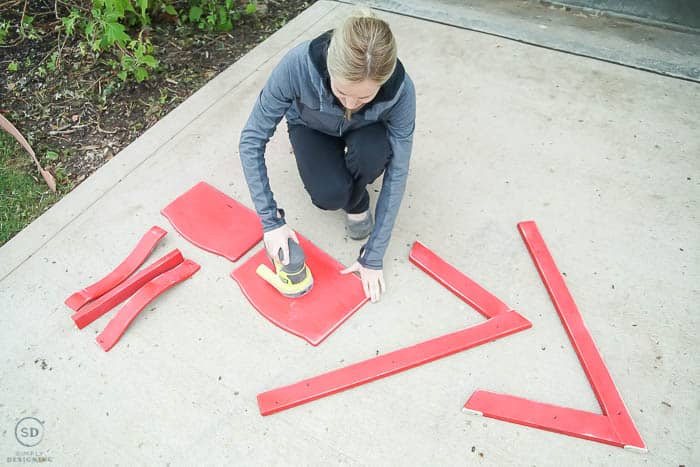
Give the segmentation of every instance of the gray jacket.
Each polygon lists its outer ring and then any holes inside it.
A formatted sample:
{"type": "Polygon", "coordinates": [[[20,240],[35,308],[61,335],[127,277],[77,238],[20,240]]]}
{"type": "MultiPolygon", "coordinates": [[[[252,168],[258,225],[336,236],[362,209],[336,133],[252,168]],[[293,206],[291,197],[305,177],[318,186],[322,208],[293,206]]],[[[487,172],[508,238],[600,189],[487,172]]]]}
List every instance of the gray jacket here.
{"type": "Polygon", "coordinates": [[[273,71],[257,100],[242,132],[239,146],[242,166],[254,204],[265,232],[283,225],[285,221],[277,215],[277,205],[270,187],[264,159],[265,147],[283,116],[292,124],[302,124],[330,135],[341,136],[349,131],[380,121],[386,126],[392,151],[392,155],[383,177],[383,184],[377,203],[375,215],[375,226],[358,258],[359,263],[370,269],[382,269],[385,254],[404,192],[409,166],[415,122],[415,92],[413,84],[399,60],[390,79],[383,85],[375,98],[352,116],[350,120],[345,119],[343,108],[330,90],[330,80],[326,65],[327,50],[331,35],[330,31],[311,41],[303,42],[287,53],[273,71]]]}

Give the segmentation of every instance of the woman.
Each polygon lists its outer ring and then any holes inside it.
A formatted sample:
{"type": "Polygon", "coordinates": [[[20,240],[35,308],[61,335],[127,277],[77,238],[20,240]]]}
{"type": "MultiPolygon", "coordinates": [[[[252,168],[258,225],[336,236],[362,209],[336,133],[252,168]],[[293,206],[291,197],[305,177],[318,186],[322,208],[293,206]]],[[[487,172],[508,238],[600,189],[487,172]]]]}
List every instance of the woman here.
{"type": "Polygon", "coordinates": [[[288,264],[288,238],[297,239],[295,233],[285,222],[283,212],[278,209],[270,188],[264,158],[265,146],[283,116],[287,118],[289,135],[300,175],[313,203],[323,210],[343,209],[346,214],[346,228],[350,237],[359,241],[369,237],[356,262],[341,273],[359,272],[365,293],[374,303],[385,289],[383,274],[383,259],[404,192],[409,166],[415,121],[415,93],[413,84],[397,57],[397,47],[389,26],[366,9],[347,18],[342,26],[293,48],[275,68],[258,98],[241,136],[240,151],[243,169],[255,207],[263,225],[265,246],[270,257],[282,250],[284,264],[288,264]],[[384,171],[384,176],[373,222],[367,185],[373,182],[384,171]]]}

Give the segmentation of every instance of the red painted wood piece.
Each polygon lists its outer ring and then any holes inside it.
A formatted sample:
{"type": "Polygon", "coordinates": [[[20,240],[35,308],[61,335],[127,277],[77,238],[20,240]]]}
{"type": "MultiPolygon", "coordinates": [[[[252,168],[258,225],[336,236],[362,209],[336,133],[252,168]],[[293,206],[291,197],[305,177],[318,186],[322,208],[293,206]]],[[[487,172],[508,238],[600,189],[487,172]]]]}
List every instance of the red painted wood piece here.
{"type": "Polygon", "coordinates": [[[96,341],[100,344],[104,351],[109,351],[119,340],[131,323],[146,306],[157,297],[171,287],[187,279],[197,272],[201,268],[198,264],[186,258],[182,263],[156,277],[147,283],[132,296],[129,300],[110,321],[101,333],[96,337],[96,341]]]}
{"type": "Polygon", "coordinates": [[[261,414],[268,415],[388,376],[439,359],[529,328],[532,324],[517,312],[513,311],[499,314],[480,324],[380,356],[367,360],[283,387],[259,394],[257,398],[261,414]]]}
{"type": "Polygon", "coordinates": [[[646,447],[630,416],[606,366],[557,267],[535,223],[529,221],[520,223],[518,227],[563,324],[601,407],[602,413],[611,427],[604,429],[597,425],[595,433],[591,433],[588,422],[592,419],[587,416],[580,416],[580,425],[575,423],[576,417],[581,415],[581,411],[544,404],[512,396],[478,391],[467,402],[465,408],[483,413],[484,415],[609,444],[646,451],[646,447]],[[538,412],[538,416],[528,413],[534,410],[538,412]]]}
{"type": "Polygon", "coordinates": [[[183,262],[183,258],[181,252],[176,249],[167,254],[151,265],[133,275],[128,279],[98,299],[84,307],[71,316],[77,326],[81,329],[91,323],[128,298],[144,285],[152,279],[183,262]]]}
{"type": "Polygon", "coordinates": [[[475,282],[442,259],[420,242],[416,240],[409,255],[409,260],[484,316],[490,318],[501,312],[512,311],[510,307],[475,282]]]}
{"type": "Polygon", "coordinates": [[[286,298],[254,272],[260,264],[265,264],[274,269],[263,248],[232,272],[231,276],[239,285],[243,293],[257,310],[266,318],[279,327],[304,339],[314,346],[318,345],[369,300],[365,296],[360,279],[353,274],[343,275],[339,273],[345,267],[301,235],[297,234],[306,257],[306,262],[313,275],[314,283],[312,290],[304,296],[296,298],[286,298]]]}
{"type": "Polygon", "coordinates": [[[171,223],[180,234],[193,244],[207,251],[221,255],[232,261],[236,261],[263,239],[263,231],[256,213],[203,181],[199,183],[164,208],[161,212],[171,223]]]}
{"type": "Polygon", "coordinates": [[[122,282],[137,269],[146,259],[151,253],[158,243],[167,233],[165,230],[157,226],[153,226],[140,240],[136,246],[123,262],[118,265],[113,271],[97,282],[79,291],[72,294],[64,303],[75,312],[87,303],[98,298],[122,282]]]}
{"type": "Polygon", "coordinates": [[[529,321],[509,307],[441,259],[420,242],[415,242],[409,257],[415,264],[485,316],[490,317],[486,322],[377,357],[342,368],[284,387],[258,394],[258,404],[262,415],[268,415],[283,410],[403,371],[414,367],[529,328],[533,325],[529,321]]]}
{"type": "Polygon", "coordinates": [[[619,439],[607,417],[603,415],[529,400],[521,398],[479,390],[471,396],[465,407],[470,410],[476,410],[485,416],[509,422],[547,430],[563,434],[620,446],[619,439]]]}

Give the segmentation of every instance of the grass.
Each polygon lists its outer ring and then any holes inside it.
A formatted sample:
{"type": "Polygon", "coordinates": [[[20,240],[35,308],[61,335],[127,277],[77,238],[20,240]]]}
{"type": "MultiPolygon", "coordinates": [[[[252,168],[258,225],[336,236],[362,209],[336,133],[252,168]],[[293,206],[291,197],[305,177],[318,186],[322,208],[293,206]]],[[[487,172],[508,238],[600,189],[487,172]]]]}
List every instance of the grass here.
{"type": "MultiPolygon", "coordinates": [[[[58,189],[59,193],[55,194],[51,192],[38,173],[30,157],[10,135],[0,129],[0,246],[3,245],[62,197],[67,188],[58,189]]],[[[63,177],[58,173],[54,173],[58,186],[62,185],[63,177]]],[[[56,170],[60,172],[60,164],[56,170]]]]}

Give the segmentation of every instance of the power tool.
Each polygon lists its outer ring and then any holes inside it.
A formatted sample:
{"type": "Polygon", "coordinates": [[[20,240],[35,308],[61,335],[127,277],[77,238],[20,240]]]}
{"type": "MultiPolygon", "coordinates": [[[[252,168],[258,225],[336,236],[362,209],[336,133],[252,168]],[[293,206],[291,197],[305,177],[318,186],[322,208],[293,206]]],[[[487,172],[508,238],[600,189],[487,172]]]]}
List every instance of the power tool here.
{"type": "Polygon", "coordinates": [[[299,244],[290,238],[288,239],[289,253],[289,262],[286,266],[282,264],[282,249],[278,250],[277,257],[270,258],[275,268],[275,272],[263,264],[259,265],[256,270],[257,274],[276,289],[284,296],[290,298],[296,298],[304,295],[310,291],[313,285],[313,278],[309,269],[305,261],[306,257],[302,249],[299,244]]]}

